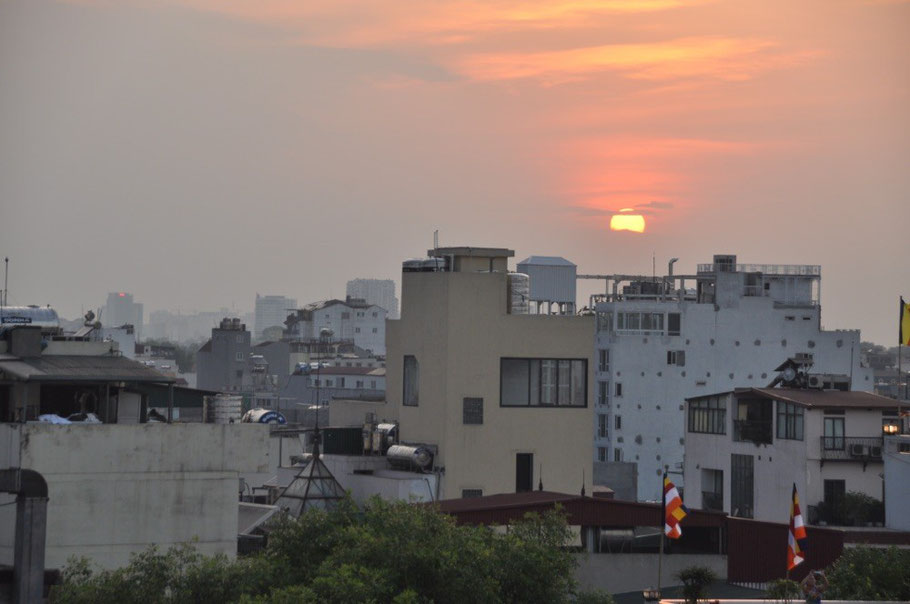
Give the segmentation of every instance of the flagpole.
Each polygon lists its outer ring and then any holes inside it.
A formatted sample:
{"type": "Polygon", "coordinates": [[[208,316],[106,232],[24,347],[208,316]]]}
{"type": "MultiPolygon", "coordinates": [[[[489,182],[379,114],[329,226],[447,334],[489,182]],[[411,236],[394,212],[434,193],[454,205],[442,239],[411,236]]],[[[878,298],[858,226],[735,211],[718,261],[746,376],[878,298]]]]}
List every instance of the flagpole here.
{"type": "Polygon", "coordinates": [[[659,525],[660,535],[659,553],[658,564],[658,578],[657,585],[658,597],[661,598],[662,562],[664,551],[665,528],[666,518],[666,496],[664,491],[667,475],[665,472],[662,476],[660,492],[661,502],[661,506],[660,527],[659,525]]]}

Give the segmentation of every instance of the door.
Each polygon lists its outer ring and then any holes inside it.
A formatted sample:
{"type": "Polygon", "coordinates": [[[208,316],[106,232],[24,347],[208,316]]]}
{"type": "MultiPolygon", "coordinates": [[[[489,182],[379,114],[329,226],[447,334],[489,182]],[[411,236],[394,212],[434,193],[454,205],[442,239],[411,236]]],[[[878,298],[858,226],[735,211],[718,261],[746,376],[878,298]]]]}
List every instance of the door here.
{"type": "Polygon", "coordinates": [[[754,518],[754,458],[750,455],[731,454],[731,515],[744,518],[754,518]]]}
{"type": "Polygon", "coordinates": [[[516,492],[528,492],[533,490],[533,454],[529,453],[516,453],[516,492]]]}

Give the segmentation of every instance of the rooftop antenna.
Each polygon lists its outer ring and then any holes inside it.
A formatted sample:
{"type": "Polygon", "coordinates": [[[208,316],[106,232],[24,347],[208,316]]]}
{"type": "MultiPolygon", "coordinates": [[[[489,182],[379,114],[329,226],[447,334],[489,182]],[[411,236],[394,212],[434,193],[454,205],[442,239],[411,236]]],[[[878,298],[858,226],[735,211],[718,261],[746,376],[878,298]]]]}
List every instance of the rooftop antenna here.
{"type": "Polygon", "coordinates": [[[581,496],[584,497],[586,493],[585,490],[585,471],[582,467],[583,477],[581,492],[581,496]]]}
{"type": "Polygon", "coordinates": [[[5,271],[4,282],[3,295],[2,306],[6,306],[8,303],[8,268],[9,258],[5,256],[4,260],[5,264],[5,271]]]}

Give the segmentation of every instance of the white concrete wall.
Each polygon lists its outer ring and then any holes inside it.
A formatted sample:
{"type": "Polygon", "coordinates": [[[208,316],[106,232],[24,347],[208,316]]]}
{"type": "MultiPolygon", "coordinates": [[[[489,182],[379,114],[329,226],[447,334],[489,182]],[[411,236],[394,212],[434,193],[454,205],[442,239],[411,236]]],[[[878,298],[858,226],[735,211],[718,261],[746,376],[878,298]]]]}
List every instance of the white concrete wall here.
{"type": "MultiPolygon", "coordinates": [[[[725,398],[727,407],[726,422],[726,434],[686,433],[685,478],[684,500],[687,506],[701,509],[702,469],[723,470],[724,490],[724,511],[731,512],[731,454],[753,455],[754,469],[754,519],[782,523],[789,522],[789,502],[794,482],[797,487],[803,512],[807,514],[809,505],[815,505],[824,500],[824,480],[843,479],[847,491],[863,492],[877,499],[882,499],[882,463],[871,461],[865,465],[860,461],[828,461],[821,463],[820,439],[823,434],[823,412],[819,409],[804,411],[804,441],[780,439],[776,436],[776,406],[773,416],[773,443],[768,445],[733,441],[733,396],[729,393],[725,398]]],[[[881,410],[858,409],[845,411],[846,436],[851,437],[881,437],[881,410]]]]}
{"type": "Polygon", "coordinates": [[[683,402],[685,398],[749,386],[765,387],[776,375],[773,370],[788,357],[800,352],[813,353],[815,362],[812,372],[853,375],[853,390],[873,391],[872,370],[860,367],[860,331],[821,331],[819,307],[775,308],[771,297],[728,297],[723,307],[692,302],[628,301],[598,304],[596,310],[615,313],[622,312],[681,312],[681,336],[597,332],[595,349],[610,349],[610,364],[608,373],[597,373],[596,380],[609,382],[610,396],[607,405],[595,411],[609,415],[609,432],[606,438],[595,437],[595,447],[609,447],[608,459],[614,459],[614,449],[620,449],[623,461],[639,463],[639,500],[659,500],[659,482],[648,478],[660,475],[665,464],[673,469],[683,462],[684,444],[683,402]],[[667,350],[685,350],[686,366],[667,365],[667,350]],[[622,397],[615,396],[616,382],[622,383],[622,397]],[[615,429],[615,416],[621,416],[621,429],[615,429]]]}
{"type": "MultiPolygon", "coordinates": [[[[575,574],[581,590],[601,589],[614,594],[633,591],[639,591],[657,586],[658,554],[577,554],[578,565],[575,574]]],[[[727,557],[720,555],[698,554],[673,554],[664,556],[662,567],[662,586],[680,585],[679,581],[674,578],[678,572],[693,565],[706,566],[715,572],[721,581],[725,580],[727,575],[727,557]]]]}
{"type": "MultiPolygon", "coordinates": [[[[167,424],[65,426],[32,424],[20,425],[0,424],[0,467],[21,467],[33,469],[45,476],[49,489],[46,567],[62,567],[70,555],[86,555],[105,568],[127,564],[130,553],[141,551],[153,543],[165,547],[198,538],[197,549],[206,554],[223,553],[232,557],[236,551],[239,472],[266,472],[269,464],[268,426],[251,424],[218,425],[212,424],[167,424]]],[[[11,561],[16,506],[0,507],[0,564],[11,561]]]]}
{"type": "Polygon", "coordinates": [[[886,526],[891,529],[906,531],[910,531],[910,476],[910,453],[899,453],[899,443],[910,444],[910,435],[904,435],[899,437],[890,437],[886,439],[884,450],[884,477],[886,493],[886,526]]]}

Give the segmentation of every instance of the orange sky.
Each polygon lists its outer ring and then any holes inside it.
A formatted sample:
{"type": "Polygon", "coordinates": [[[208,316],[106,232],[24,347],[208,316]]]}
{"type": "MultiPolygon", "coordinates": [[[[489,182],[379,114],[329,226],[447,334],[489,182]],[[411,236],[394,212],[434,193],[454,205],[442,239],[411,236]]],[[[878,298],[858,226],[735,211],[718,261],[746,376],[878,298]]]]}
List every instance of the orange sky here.
{"type": "Polygon", "coordinates": [[[910,295],[906,225],[910,223],[910,41],[910,2],[879,0],[646,0],[567,1],[237,0],[36,0],[0,4],[0,219],[6,254],[18,256],[20,302],[52,302],[67,314],[100,303],[107,291],[131,290],[150,307],[251,307],[254,292],[288,294],[303,300],[343,294],[344,281],[355,276],[396,276],[400,260],[423,252],[437,228],[443,243],[510,246],[519,254],[564,255],[589,273],[651,271],[651,258],[681,257],[681,268],[710,260],[711,253],[738,253],[743,262],[823,264],[826,327],[862,327],[880,341],[890,337],[886,315],[899,294],[910,295]],[[84,224],[103,234],[80,244],[97,268],[85,275],[67,246],[67,234],[84,224]],[[610,216],[628,206],[646,218],[646,234],[610,233],[610,216]],[[333,263],[302,266],[296,260],[328,254],[333,263]],[[857,274],[877,286],[872,300],[857,284],[857,274]],[[178,299],[165,291],[174,280],[184,283],[178,299]],[[39,239],[46,255],[25,253],[39,239]],[[198,280],[198,266],[206,266],[211,279],[198,280]]]}

